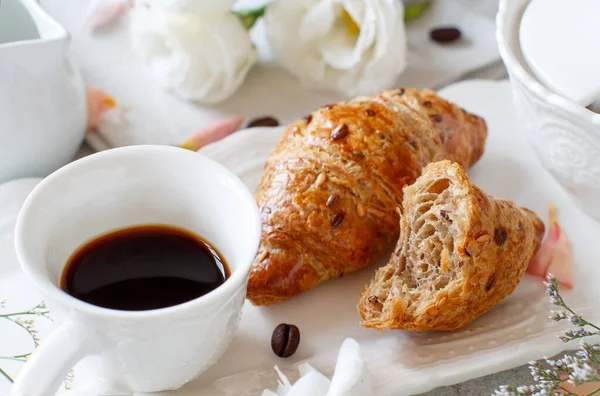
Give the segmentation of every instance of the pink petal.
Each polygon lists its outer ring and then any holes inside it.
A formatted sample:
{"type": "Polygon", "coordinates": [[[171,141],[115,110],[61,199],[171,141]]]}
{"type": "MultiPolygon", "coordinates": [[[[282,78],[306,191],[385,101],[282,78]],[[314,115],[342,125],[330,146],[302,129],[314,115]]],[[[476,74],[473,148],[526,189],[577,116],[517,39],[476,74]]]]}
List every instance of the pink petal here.
{"type": "Polygon", "coordinates": [[[87,17],[86,24],[92,31],[95,31],[112,24],[118,21],[132,6],[132,0],[98,0],[92,11],[87,17]]]}
{"type": "Polygon", "coordinates": [[[184,142],[180,147],[190,150],[195,151],[206,145],[217,141],[237,131],[240,127],[243,121],[243,118],[239,116],[235,116],[210,122],[210,123],[200,129],[184,142]]]}
{"type": "Polygon", "coordinates": [[[538,251],[530,263],[526,271],[529,275],[536,276],[545,277],[545,275],[552,259],[553,252],[551,247],[544,241],[541,245],[538,251]]]}
{"type": "Polygon", "coordinates": [[[573,288],[573,272],[572,255],[569,242],[564,233],[561,233],[559,238],[554,247],[554,255],[548,268],[547,267],[547,272],[553,275],[558,281],[562,285],[568,288],[573,288]]]}
{"type": "Polygon", "coordinates": [[[591,394],[594,391],[600,388],[600,382],[585,383],[579,386],[574,386],[566,381],[560,384],[570,392],[574,394],[583,395],[591,394]]]}
{"type": "Polygon", "coordinates": [[[96,87],[91,86],[87,86],[86,89],[87,113],[87,130],[95,129],[97,126],[104,113],[109,110],[117,107],[114,99],[96,87]]]}
{"type": "Polygon", "coordinates": [[[556,217],[555,208],[553,204],[549,204],[549,210],[550,228],[548,234],[542,243],[538,251],[527,268],[527,273],[534,276],[538,276],[545,278],[547,273],[551,273],[561,284],[569,288],[573,288],[573,274],[572,255],[568,239],[558,223],[556,217]]]}

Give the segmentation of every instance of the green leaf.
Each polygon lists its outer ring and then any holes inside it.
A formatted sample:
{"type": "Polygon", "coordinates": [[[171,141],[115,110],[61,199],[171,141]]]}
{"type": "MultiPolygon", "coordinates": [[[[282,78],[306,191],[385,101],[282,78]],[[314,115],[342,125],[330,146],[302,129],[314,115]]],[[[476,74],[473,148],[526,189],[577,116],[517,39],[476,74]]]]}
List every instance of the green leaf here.
{"type": "Polygon", "coordinates": [[[239,17],[242,23],[246,29],[250,30],[254,25],[260,17],[264,16],[267,6],[268,5],[263,6],[255,9],[242,10],[236,11],[232,11],[235,15],[239,17]]]}
{"type": "Polygon", "coordinates": [[[422,0],[424,1],[415,2],[405,5],[404,20],[407,22],[412,21],[418,18],[428,9],[432,2],[432,0],[422,0]]]}

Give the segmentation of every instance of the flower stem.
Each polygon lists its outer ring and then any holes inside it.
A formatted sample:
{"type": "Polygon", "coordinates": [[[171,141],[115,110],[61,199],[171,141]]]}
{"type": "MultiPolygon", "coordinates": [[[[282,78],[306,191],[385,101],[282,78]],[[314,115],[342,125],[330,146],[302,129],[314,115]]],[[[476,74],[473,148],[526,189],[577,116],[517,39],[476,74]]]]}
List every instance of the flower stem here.
{"type": "Polygon", "coordinates": [[[0,359],[3,360],[10,360],[22,362],[26,362],[31,353],[26,353],[26,354],[10,356],[0,356],[0,359]]]}
{"type": "Polygon", "coordinates": [[[7,314],[4,314],[0,315],[0,317],[9,319],[8,318],[16,316],[24,316],[29,315],[42,316],[48,311],[40,311],[40,313],[39,314],[34,312],[28,311],[24,311],[26,312],[19,312],[7,314]]]}
{"type": "Polygon", "coordinates": [[[587,394],[586,396],[591,396],[597,394],[599,391],[600,393],[600,388],[597,389],[587,394]]]}
{"type": "Polygon", "coordinates": [[[1,368],[0,369],[0,374],[5,377],[8,381],[12,383],[14,382],[12,378],[1,368]]]}
{"type": "Polygon", "coordinates": [[[233,11],[234,14],[239,17],[242,23],[247,30],[251,29],[260,17],[264,16],[267,6],[268,5],[263,6],[258,8],[245,10],[233,11]]]}
{"type": "MultiPolygon", "coordinates": [[[[564,301],[561,295],[557,293],[557,297],[559,301],[558,305],[564,308],[569,312],[574,315],[577,315],[564,301]]],[[[599,331],[600,331],[600,327],[597,326],[593,324],[582,318],[583,322],[584,322],[584,326],[589,326],[599,331]]]]}
{"type": "Polygon", "coordinates": [[[573,393],[567,389],[562,386],[558,385],[556,388],[564,391],[566,396],[578,396],[578,395],[573,393]]]}

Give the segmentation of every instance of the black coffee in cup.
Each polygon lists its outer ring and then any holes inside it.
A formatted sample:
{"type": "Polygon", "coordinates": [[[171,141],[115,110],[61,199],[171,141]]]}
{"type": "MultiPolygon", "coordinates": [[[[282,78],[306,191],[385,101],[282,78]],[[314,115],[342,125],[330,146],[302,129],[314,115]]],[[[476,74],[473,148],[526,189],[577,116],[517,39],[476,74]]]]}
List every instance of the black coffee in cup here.
{"type": "Polygon", "coordinates": [[[208,293],[223,284],[230,274],[227,264],[216,249],[200,237],[188,231],[174,227],[162,225],[143,225],[118,230],[99,236],[80,247],[69,259],[62,274],[61,287],[64,291],[78,299],[97,306],[119,310],[138,311],[163,308],[187,302],[208,293]]]}

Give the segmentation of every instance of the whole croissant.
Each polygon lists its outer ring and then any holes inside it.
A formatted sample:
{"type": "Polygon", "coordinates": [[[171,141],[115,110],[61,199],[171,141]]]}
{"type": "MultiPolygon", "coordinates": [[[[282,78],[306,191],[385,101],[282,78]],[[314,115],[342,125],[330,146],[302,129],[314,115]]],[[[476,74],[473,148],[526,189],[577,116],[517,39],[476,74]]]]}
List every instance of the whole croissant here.
{"type": "Polygon", "coordinates": [[[399,216],[396,210],[402,201],[402,187],[414,182],[428,163],[448,159],[469,167],[479,159],[483,152],[487,131],[484,120],[439,97],[433,91],[400,88],[323,107],[288,127],[268,161],[256,195],[262,219],[261,243],[250,274],[247,296],[254,305],[267,305],[286,300],[332,277],[338,277],[365,267],[395,245],[399,236],[399,216]]]}

